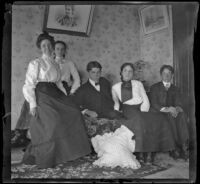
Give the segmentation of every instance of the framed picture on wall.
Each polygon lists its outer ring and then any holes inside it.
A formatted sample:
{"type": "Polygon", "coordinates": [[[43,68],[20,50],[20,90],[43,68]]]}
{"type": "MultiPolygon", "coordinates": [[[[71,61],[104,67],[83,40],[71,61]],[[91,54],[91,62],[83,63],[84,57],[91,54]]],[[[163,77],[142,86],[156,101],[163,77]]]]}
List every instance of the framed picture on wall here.
{"type": "Polygon", "coordinates": [[[166,5],[151,5],[153,6],[148,6],[139,10],[140,19],[144,34],[148,34],[167,28],[169,25],[169,20],[168,16],[167,7],[166,5]]]}
{"type": "Polygon", "coordinates": [[[91,29],[92,20],[93,16],[94,9],[94,5],[47,5],[46,7],[44,19],[43,30],[44,31],[55,33],[63,34],[67,34],[81,36],[89,36],[91,29]]]}

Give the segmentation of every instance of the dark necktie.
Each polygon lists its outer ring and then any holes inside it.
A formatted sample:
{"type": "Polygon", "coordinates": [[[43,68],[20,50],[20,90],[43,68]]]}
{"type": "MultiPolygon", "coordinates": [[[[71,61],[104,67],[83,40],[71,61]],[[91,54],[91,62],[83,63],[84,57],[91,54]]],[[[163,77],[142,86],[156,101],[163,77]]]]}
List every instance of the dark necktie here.
{"type": "Polygon", "coordinates": [[[99,85],[99,82],[97,82],[96,81],[95,86],[99,85]]]}
{"type": "Polygon", "coordinates": [[[132,86],[131,81],[126,81],[128,82],[123,82],[121,86],[121,95],[122,103],[126,101],[127,101],[132,98],[132,86]]]}
{"type": "Polygon", "coordinates": [[[167,107],[173,105],[171,104],[170,103],[170,88],[167,88],[166,91],[166,105],[167,107]]]}

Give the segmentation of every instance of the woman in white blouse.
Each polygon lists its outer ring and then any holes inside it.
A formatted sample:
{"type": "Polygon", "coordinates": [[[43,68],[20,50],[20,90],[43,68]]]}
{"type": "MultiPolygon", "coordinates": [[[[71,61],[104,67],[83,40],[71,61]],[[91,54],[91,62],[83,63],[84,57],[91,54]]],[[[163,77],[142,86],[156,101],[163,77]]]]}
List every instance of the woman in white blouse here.
{"type": "MultiPolygon", "coordinates": [[[[58,63],[61,70],[61,79],[63,86],[65,89],[67,94],[69,95],[74,94],[77,89],[79,88],[80,84],[80,78],[77,70],[73,62],[69,61],[65,59],[65,55],[67,54],[67,45],[62,41],[56,41],[55,44],[55,61],[58,63]]],[[[20,115],[16,124],[16,129],[15,127],[14,135],[11,140],[11,143],[13,147],[24,146],[30,141],[27,137],[27,132],[30,126],[30,119],[31,117],[29,113],[27,113],[29,110],[29,105],[27,101],[25,100],[22,107],[20,115]]],[[[72,95],[71,98],[73,97],[72,95]]]]}
{"type": "Polygon", "coordinates": [[[68,48],[65,42],[61,41],[56,41],[55,44],[55,54],[56,56],[55,61],[59,64],[61,71],[61,78],[63,85],[67,92],[67,94],[74,94],[74,93],[80,86],[80,78],[77,70],[73,62],[71,61],[66,60],[66,56],[68,48]]]}
{"type": "Polygon", "coordinates": [[[135,133],[136,139],[136,146],[135,151],[141,153],[145,153],[145,158],[143,159],[147,162],[153,161],[155,154],[150,154],[151,152],[168,151],[174,149],[174,142],[172,138],[171,132],[167,122],[161,114],[148,112],[150,107],[150,103],[142,83],[137,80],[133,80],[134,68],[133,63],[124,63],[121,67],[121,71],[120,73],[122,82],[116,83],[112,88],[112,94],[114,102],[114,110],[122,111],[124,115],[129,121],[123,123],[131,130],[135,133]]]}
{"type": "Polygon", "coordinates": [[[29,104],[30,112],[32,116],[30,122],[31,143],[26,150],[23,160],[23,163],[28,164],[36,164],[40,168],[54,167],[58,164],[73,160],[90,153],[91,149],[83,124],[82,116],[80,111],[67,95],[61,81],[61,74],[59,66],[54,60],[53,56],[54,38],[46,33],[45,32],[44,34],[40,34],[37,40],[37,47],[42,51],[42,56],[30,62],[28,68],[26,75],[25,83],[23,87],[23,93],[26,100],[29,104]]]}

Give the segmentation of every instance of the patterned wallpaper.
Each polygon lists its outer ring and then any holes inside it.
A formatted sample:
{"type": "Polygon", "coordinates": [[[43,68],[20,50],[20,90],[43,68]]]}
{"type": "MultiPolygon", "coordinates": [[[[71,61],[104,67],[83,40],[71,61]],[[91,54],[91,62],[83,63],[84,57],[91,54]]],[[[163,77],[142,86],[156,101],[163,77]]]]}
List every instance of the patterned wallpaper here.
{"type": "MultiPolygon", "coordinates": [[[[141,25],[140,28],[140,42],[141,60],[144,61],[142,80],[145,80],[147,86],[151,86],[154,83],[160,80],[160,75],[159,71],[161,66],[165,64],[173,65],[173,39],[171,19],[171,6],[168,6],[169,26],[169,27],[159,31],[146,35],[144,35],[141,25]]],[[[139,9],[144,7],[145,6],[141,6],[139,9]]]]}
{"type": "MultiPolygon", "coordinates": [[[[96,5],[94,12],[93,20],[90,37],[85,37],[73,36],[62,34],[49,33],[55,37],[55,40],[63,40],[69,45],[68,58],[76,64],[83,82],[87,80],[86,66],[89,61],[96,60],[102,64],[103,68],[102,75],[109,79],[111,83],[117,83],[120,79],[119,72],[121,64],[128,61],[134,62],[137,68],[136,78],[147,81],[147,83],[151,83],[159,79],[155,73],[160,66],[160,58],[163,58],[162,62],[172,63],[171,47],[169,30],[164,32],[149,39],[142,36],[140,26],[138,11],[139,6],[133,5],[96,5]],[[154,58],[156,54],[157,59],[154,58]]],[[[40,55],[40,51],[36,47],[35,43],[38,36],[42,31],[45,7],[44,5],[13,5],[12,14],[12,95],[12,129],[14,129],[18,118],[20,114],[21,107],[23,103],[24,99],[22,92],[22,87],[24,83],[26,70],[29,62],[40,55]]]]}

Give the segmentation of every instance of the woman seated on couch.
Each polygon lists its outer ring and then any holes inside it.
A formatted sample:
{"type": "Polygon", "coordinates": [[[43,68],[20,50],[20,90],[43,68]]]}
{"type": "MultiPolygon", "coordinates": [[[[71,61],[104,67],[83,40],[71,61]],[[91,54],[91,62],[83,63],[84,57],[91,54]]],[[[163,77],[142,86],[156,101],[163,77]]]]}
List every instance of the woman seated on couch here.
{"type": "MultiPolygon", "coordinates": [[[[61,71],[61,79],[64,87],[66,91],[67,95],[71,95],[75,93],[75,92],[80,86],[80,79],[79,74],[74,63],[73,62],[66,59],[67,55],[68,47],[66,43],[62,41],[59,40],[55,42],[55,62],[58,63],[61,71]]],[[[30,141],[30,135],[28,129],[29,131],[30,125],[30,120],[31,116],[29,112],[29,103],[25,100],[23,104],[19,118],[16,125],[15,131],[14,131],[12,136],[11,143],[12,147],[23,147],[27,145],[30,141]]],[[[72,98],[72,96],[69,97],[72,98]]]]}
{"type": "Polygon", "coordinates": [[[59,164],[67,162],[89,154],[91,150],[88,138],[85,130],[84,123],[80,110],[67,94],[61,82],[61,74],[59,66],[55,61],[53,57],[54,38],[46,33],[43,33],[38,36],[36,45],[41,52],[41,57],[37,58],[29,63],[26,75],[25,83],[23,87],[23,94],[29,105],[29,113],[31,114],[30,123],[31,142],[25,152],[22,163],[27,164],[35,164],[40,168],[45,168],[54,167],[59,164]]]}
{"type": "MultiPolygon", "coordinates": [[[[169,151],[173,150],[175,146],[174,143],[173,137],[170,130],[168,126],[168,122],[162,116],[157,113],[153,113],[149,112],[150,104],[142,83],[139,81],[133,79],[134,67],[132,63],[124,63],[121,67],[121,71],[120,73],[122,82],[115,84],[112,88],[112,93],[113,99],[115,103],[114,105],[114,109],[123,113],[123,115],[130,121],[125,121],[125,125],[131,130],[133,131],[136,137],[136,146],[135,151],[140,153],[144,153],[146,162],[150,162],[154,160],[155,152],[162,152],[169,151]]],[[[142,156],[141,154],[138,155],[142,156]]]]}

